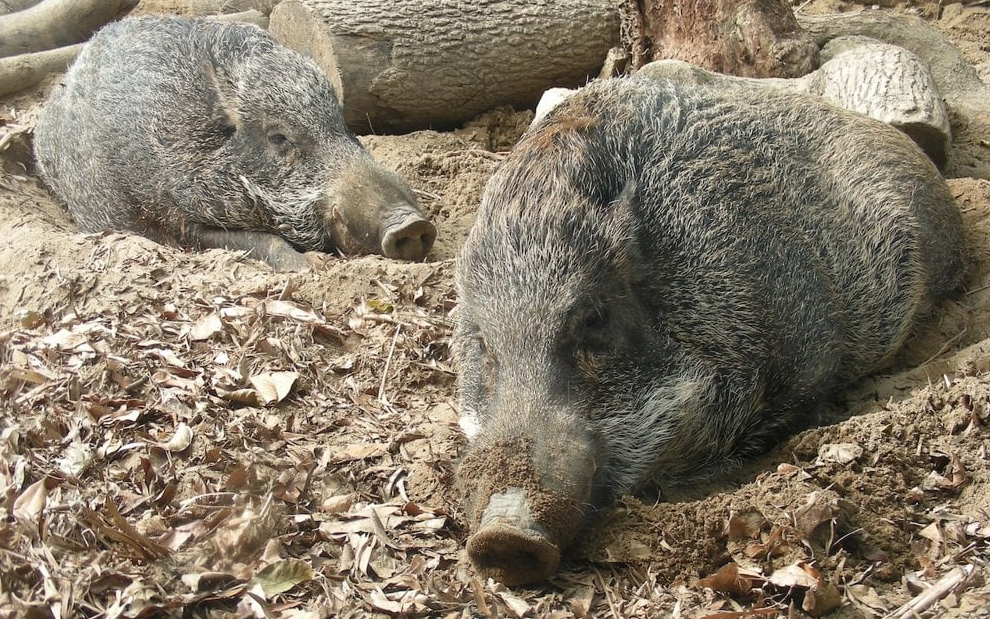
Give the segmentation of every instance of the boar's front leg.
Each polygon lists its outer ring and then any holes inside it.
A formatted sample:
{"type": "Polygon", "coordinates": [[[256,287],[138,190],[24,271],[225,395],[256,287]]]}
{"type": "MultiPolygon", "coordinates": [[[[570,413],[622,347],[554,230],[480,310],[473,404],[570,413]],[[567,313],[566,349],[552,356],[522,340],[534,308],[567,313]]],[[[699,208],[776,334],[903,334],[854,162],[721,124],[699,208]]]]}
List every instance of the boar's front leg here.
{"type": "Polygon", "coordinates": [[[194,241],[196,246],[201,249],[212,248],[220,248],[246,252],[248,256],[266,262],[277,271],[303,271],[309,269],[310,265],[305,255],[297,251],[282,237],[267,232],[240,230],[226,230],[219,228],[202,226],[190,233],[187,229],[187,237],[194,241]]]}

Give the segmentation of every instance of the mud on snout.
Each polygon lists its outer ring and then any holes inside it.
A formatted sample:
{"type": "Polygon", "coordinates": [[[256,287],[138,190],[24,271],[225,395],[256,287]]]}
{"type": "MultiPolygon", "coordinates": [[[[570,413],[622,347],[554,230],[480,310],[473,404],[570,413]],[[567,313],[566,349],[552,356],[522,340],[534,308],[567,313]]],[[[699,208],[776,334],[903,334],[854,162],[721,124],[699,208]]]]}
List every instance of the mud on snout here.
{"type": "Polygon", "coordinates": [[[532,441],[523,439],[504,439],[469,448],[458,468],[458,484],[463,495],[471,535],[467,542],[468,557],[478,572],[485,578],[493,578],[509,586],[526,585],[544,580],[557,571],[562,555],[585,526],[589,515],[594,464],[590,454],[572,454],[559,458],[535,449],[532,441]],[[556,464],[548,466],[550,461],[563,462],[571,475],[562,475],[556,464]]]}

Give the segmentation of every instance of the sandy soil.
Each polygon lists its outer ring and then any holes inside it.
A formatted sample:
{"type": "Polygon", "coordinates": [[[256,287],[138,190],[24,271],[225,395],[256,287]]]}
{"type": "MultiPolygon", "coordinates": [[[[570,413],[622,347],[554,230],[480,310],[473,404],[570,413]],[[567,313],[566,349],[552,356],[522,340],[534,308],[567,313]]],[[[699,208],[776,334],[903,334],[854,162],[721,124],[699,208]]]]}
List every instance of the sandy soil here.
{"type": "MultiPolygon", "coordinates": [[[[449,352],[453,260],[470,226],[486,180],[531,118],[531,113],[497,109],[455,132],[363,137],[374,155],[408,179],[440,228],[439,240],[426,262],[406,265],[373,257],[329,260],[316,273],[281,274],[231,252],[187,253],[126,234],[83,235],[36,181],[24,133],[0,159],[0,346],[0,614],[55,617],[235,616],[302,617],[344,616],[679,617],[881,616],[943,579],[971,569],[965,584],[927,612],[948,617],[990,617],[990,455],[990,181],[971,175],[990,166],[989,136],[962,132],[956,143],[972,164],[946,170],[967,226],[968,273],[965,291],[922,325],[890,371],[865,381],[822,414],[821,422],[725,479],[620,500],[545,586],[512,590],[477,578],[463,554],[466,524],[452,474],[464,441],[457,426],[456,382],[449,352]]],[[[990,79],[990,10],[951,6],[937,24],[990,79]]],[[[7,128],[34,123],[46,86],[3,100],[0,118],[7,128]]]]}

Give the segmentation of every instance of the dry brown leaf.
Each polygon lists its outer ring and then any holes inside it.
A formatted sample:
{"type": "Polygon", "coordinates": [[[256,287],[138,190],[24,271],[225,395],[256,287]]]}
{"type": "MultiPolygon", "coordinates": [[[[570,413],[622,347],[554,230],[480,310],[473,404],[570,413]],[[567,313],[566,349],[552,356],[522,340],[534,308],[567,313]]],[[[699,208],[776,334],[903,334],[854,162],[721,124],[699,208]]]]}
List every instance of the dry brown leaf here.
{"type": "Polygon", "coordinates": [[[46,383],[54,377],[36,370],[17,368],[12,368],[9,372],[5,379],[5,384],[9,385],[13,385],[17,382],[23,382],[38,385],[46,383]]]}
{"type": "Polygon", "coordinates": [[[148,355],[158,357],[167,363],[167,364],[176,368],[186,368],[186,362],[181,359],[173,350],[165,348],[151,348],[146,351],[148,355]]]}
{"type": "Polygon", "coordinates": [[[70,331],[66,329],[62,329],[57,332],[44,338],[41,342],[47,346],[63,352],[87,352],[92,353],[96,351],[90,346],[89,339],[85,332],[70,331]]]}
{"type": "Polygon", "coordinates": [[[369,592],[369,600],[373,607],[393,615],[398,615],[402,613],[403,607],[401,603],[389,600],[379,588],[376,587],[369,592]]]}
{"type": "Polygon", "coordinates": [[[264,404],[269,405],[280,402],[288,395],[299,376],[297,372],[282,371],[278,372],[267,372],[251,376],[249,380],[256,390],[259,398],[264,404]]]}
{"type": "Polygon", "coordinates": [[[201,318],[192,325],[189,332],[190,340],[197,341],[207,340],[223,330],[223,324],[219,314],[214,312],[201,318]]]}
{"type": "Polygon", "coordinates": [[[818,452],[818,460],[823,463],[847,464],[855,461],[862,456],[864,450],[861,446],[851,443],[832,443],[820,445],[818,452]]]}
{"type": "Polygon", "coordinates": [[[750,539],[756,538],[767,522],[764,516],[756,510],[749,510],[744,512],[734,512],[730,514],[727,524],[727,532],[730,540],[741,539],[745,538],[750,539]]]}
{"type": "Polygon", "coordinates": [[[840,516],[842,510],[838,500],[834,495],[821,491],[814,491],[809,494],[804,504],[796,509],[793,515],[795,526],[800,532],[809,537],[821,524],[826,523],[840,516]]]}
{"type": "Polygon", "coordinates": [[[313,579],[314,574],[311,564],[297,559],[285,559],[269,565],[255,574],[252,582],[261,586],[265,599],[270,599],[276,595],[290,590],[297,585],[313,579]]]}
{"type": "Polygon", "coordinates": [[[781,527],[775,527],[765,541],[761,543],[750,543],[745,547],[744,554],[751,559],[762,557],[767,558],[785,555],[791,548],[783,536],[785,529],[781,527]]]}
{"type": "Polygon", "coordinates": [[[373,457],[381,456],[386,453],[386,445],[379,443],[371,443],[369,444],[352,444],[334,453],[332,461],[339,463],[361,460],[373,457]]]}
{"type": "Polygon", "coordinates": [[[324,323],[324,320],[312,311],[294,303],[282,300],[274,299],[265,301],[264,307],[264,311],[269,315],[285,317],[301,323],[314,324],[324,323]]]}
{"type": "Polygon", "coordinates": [[[93,459],[94,449],[90,443],[76,440],[71,443],[65,448],[63,456],[58,459],[58,466],[60,471],[70,476],[77,477],[92,463],[93,459]]]}
{"type": "Polygon", "coordinates": [[[499,600],[504,604],[506,609],[510,616],[520,619],[526,616],[533,610],[529,603],[507,591],[498,591],[496,594],[499,600]]]}
{"type": "Polygon", "coordinates": [[[802,609],[813,617],[820,617],[839,607],[842,603],[843,598],[842,594],[836,586],[828,581],[820,584],[816,588],[812,588],[805,592],[802,604],[802,609]]]}
{"type": "Polygon", "coordinates": [[[570,607],[574,614],[580,619],[588,618],[592,604],[595,590],[593,586],[578,586],[570,596],[570,607]]]}
{"type": "Polygon", "coordinates": [[[180,422],[176,428],[171,438],[165,443],[160,444],[160,447],[167,451],[175,453],[183,451],[189,447],[193,439],[193,431],[186,423],[180,422]]]}
{"type": "Polygon", "coordinates": [[[932,522],[918,532],[919,536],[940,544],[944,543],[944,540],[942,532],[938,522],[932,522]]]}
{"type": "Polygon", "coordinates": [[[27,487],[14,501],[13,506],[13,513],[15,517],[27,524],[34,524],[44,509],[46,504],[49,489],[46,483],[46,479],[41,479],[27,487]]]}
{"type": "Polygon", "coordinates": [[[800,562],[777,569],[767,577],[767,581],[775,586],[784,588],[799,587],[811,589],[818,585],[820,575],[815,569],[802,562],[800,562]]]}
{"type": "Polygon", "coordinates": [[[257,407],[262,405],[261,399],[258,393],[255,389],[234,389],[236,390],[226,391],[221,393],[222,397],[232,402],[257,407]]]}
{"type": "Polygon", "coordinates": [[[709,576],[699,579],[698,584],[701,587],[709,588],[715,591],[735,596],[740,596],[746,594],[752,589],[754,576],[742,573],[738,564],[734,562],[731,562],[718,569],[714,575],[709,576]]]}
{"type": "Polygon", "coordinates": [[[353,504],[356,496],[353,492],[345,495],[340,495],[328,497],[321,502],[320,509],[320,513],[331,514],[339,514],[347,512],[353,504]]]}

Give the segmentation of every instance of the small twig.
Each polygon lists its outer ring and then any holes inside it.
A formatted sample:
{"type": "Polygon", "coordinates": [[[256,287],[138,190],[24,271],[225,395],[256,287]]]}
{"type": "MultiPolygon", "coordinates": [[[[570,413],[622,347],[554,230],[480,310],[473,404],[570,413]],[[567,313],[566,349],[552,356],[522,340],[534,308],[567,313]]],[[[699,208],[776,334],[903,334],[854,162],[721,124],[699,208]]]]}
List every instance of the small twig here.
{"type": "Polygon", "coordinates": [[[427,198],[434,200],[442,200],[440,195],[429,192],[419,189],[414,189],[413,191],[417,196],[427,198]]]}
{"type": "Polygon", "coordinates": [[[963,294],[968,295],[974,294],[976,293],[987,289],[990,288],[990,284],[988,284],[972,290],[967,291],[963,294]]]}
{"type": "Polygon", "coordinates": [[[774,607],[761,608],[739,611],[726,611],[704,616],[702,619],[739,619],[772,614],[779,614],[781,609],[774,607]]]}
{"type": "Polygon", "coordinates": [[[975,565],[970,564],[956,568],[929,588],[919,594],[897,609],[885,615],[882,619],[911,619],[930,608],[940,600],[957,590],[962,591],[970,585],[970,580],[975,571],[975,565]]]}
{"type": "Polygon", "coordinates": [[[795,15],[803,10],[806,6],[810,4],[813,0],[805,0],[803,3],[793,10],[793,12],[795,15]]]}
{"type": "Polygon", "coordinates": [[[961,331],[949,340],[933,355],[922,363],[919,367],[923,367],[943,354],[967,332],[968,327],[964,327],[961,331]]]}
{"type": "Polygon", "coordinates": [[[383,404],[388,405],[388,401],[385,395],[385,389],[387,377],[389,372],[394,353],[396,347],[397,339],[402,327],[402,323],[397,323],[394,335],[391,344],[388,356],[383,371],[378,394],[378,400],[383,404]]]}

